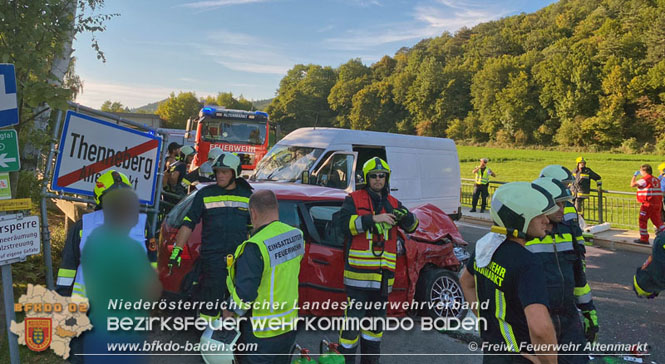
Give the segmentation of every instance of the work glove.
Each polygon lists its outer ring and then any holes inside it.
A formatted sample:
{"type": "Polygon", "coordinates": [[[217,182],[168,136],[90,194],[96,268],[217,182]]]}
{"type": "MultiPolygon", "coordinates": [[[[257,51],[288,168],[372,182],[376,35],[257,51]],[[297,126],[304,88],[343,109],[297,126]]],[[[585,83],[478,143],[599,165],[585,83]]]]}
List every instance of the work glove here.
{"type": "Polygon", "coordinates": [[[377,234],[379,235],[383,235],[388,233],[388,232],[392,227],[390,224],[381,222],[377,222],[376,224],[375,222],[375,229],[377,234]]]}
{"type": "Polygon", "coordinates": [[[583,310],[582,314],[584,318],[584,326],[585,336],[588,342],[592,343],[596,341],[599,329],[597,317],[597,311],[594,309],[590,310],[583,310]]]}
{"type": "Polygon", "coordinates": [[[169,268],[173,268],[173,266],[180,267],[181,261],[181,254],[183,249],[182,248],[178,246],[174,246],[172,253],[169,259],[168,266],[169,268]]]}
{"type": "Polygon", "coordinates": [[[401,207],[393,210],[393,213],[396,219],[396,222],[398,222],[402,220],[409,212],[405,207],[401,207]]]}
{"type": "Polygon", "coordinates": [[[641,174],[639,170],[634,172],[634,177],[637,177],[641,174]]]}

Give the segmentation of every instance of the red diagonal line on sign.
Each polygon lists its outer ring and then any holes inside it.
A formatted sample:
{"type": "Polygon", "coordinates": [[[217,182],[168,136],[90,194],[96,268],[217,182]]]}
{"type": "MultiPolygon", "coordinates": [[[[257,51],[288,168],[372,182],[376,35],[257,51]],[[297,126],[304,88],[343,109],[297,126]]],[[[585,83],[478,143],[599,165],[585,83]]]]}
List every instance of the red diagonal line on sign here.
{"type": "Polygon", "coordinates": [[[118,159],[112,158],[111,161],[103,159],[95,163],[69,173],[63,176],[58,178],[58,186],[65,187],[74,183],[85,177],[108,168],[118,163],[121,163],[127,160],[144,153],[159,146],[158,140],[154,139],[146,142],[122,152],[123,154],[122,158],[118,159]],[[86,174],[81,172],[85,170],[86,174]]]}

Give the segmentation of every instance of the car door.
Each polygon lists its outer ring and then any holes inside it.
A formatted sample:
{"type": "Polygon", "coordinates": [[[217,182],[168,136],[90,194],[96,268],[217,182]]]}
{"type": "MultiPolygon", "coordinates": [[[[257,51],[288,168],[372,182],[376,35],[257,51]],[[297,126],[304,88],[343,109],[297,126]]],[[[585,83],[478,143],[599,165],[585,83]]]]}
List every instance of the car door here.
{"type": "Polygon", "coordinates": [[[308,311],[304,306],[306,312],[318,316],[336,316],[342,314],[342,310],[331,308],[330,303],[342,303],[346,298],[343,281],[344,261],[343,237],[338,236],[333,227],[333,217],[341,208],[342,201],[329,201],[306,203],[301,205],[301,214],[303,218],[303,224],[306,230],[306,247],[305,256],[301,264],[300,281],[300,291],[304,296],[299,301],[310,306],[308,311]]]}
{"type": "Polygon", "coordinates": [[[340,189],[350,192],[354,191],[355,183],[355,172],[356,168],[357,152],[333,152],[326,160],[312,175],[315,184],[328,187],[340,189]]]}

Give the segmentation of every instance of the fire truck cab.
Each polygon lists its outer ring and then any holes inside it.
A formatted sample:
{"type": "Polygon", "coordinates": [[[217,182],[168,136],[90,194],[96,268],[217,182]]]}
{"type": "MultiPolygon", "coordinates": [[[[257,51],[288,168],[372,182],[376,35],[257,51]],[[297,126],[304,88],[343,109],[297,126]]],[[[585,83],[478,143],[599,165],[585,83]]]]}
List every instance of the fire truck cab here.
{"type": "Polygon", "coordinates": [[[195,141],[197,153],[193,162],[194,166],[199,166],[207,160],[208,153],[211,148],[218,147],[225,151],[235,153],[240,157],[243,171],[250,171],[254,169],[258,161],[267,153],[269,146],[276,140],[278,132],[276,127],[271,126],[268,114],[261,111],[251,111],[227,109],[219,106],[205,106],[200,110],[198,118],[188,120],[186,130],[186,137],[189,137],[189,133],[195,129],[196,133],[195,141]]]}

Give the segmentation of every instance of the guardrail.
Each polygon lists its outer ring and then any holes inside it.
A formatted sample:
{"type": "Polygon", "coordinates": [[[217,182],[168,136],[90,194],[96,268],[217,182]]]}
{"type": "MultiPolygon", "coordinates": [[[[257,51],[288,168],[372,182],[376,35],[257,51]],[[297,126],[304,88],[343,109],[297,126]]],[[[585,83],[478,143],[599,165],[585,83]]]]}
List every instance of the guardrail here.
{"type": "MultiPolygon", "coordinates": [[[[634,192],[615,191],[602,189],[591,189],[590,197],[584,202],[584,220],[593,224],[608,222],[614,227],[629,229],[638,229],[638,221],[640,206],[636,199],[634,192]]],[[[474,183],[473,179],[462,178],[461,204],[467,206],[471,206],[474,183]]],[[[491,203],[491,198],[495,190],[502,184],[507,182],[495,181],[491,181],[488,188],[490,196],[488,200],[488,208],[491,203]]]]}

